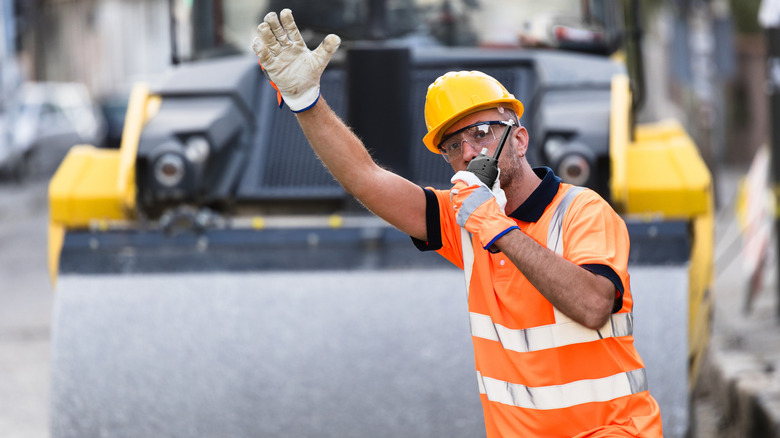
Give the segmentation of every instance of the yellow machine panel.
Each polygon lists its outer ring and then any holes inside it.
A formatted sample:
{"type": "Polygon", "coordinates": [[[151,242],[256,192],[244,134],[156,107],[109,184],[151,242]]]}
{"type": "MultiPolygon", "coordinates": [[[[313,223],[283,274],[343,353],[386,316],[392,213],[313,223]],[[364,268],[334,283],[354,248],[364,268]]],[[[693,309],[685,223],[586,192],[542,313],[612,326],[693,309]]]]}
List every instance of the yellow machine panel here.
{"type": "Polygon", "coordinates": [[[161,97],[150,94],[148,86],[144,84],[138,84],[133,89],[130,96],[120,150],[101,149],[88,145],[82,145],[71,148],[50,182],[49,187],[49,204],[50,214],[49,237],[49,266],[52,282],[56,280],[59,254],[64,238],[66,229],[82,229],[110,221],[131,219],[134,215],[136,191],[135,180],[135,157],[140,136],[145,123],[160,109],[161,97]]]}
{"type": "Polygon", "coordinates": [[[75,228],[88,226],[93,220],[117,220],[126,218],[126,210],[124,202],[125,195],[116,182],[120,156],[119,150],[107,150],[83,145],[72,148],[52,179],[49,188],[50,210],[51,220],[60,224],[75,228]]]}
{"type": "Polygon", "coordinates": [[[628,214],[654,214],[659,213],[668,218],[679,218],[692,217],[710,212],[711,176],[700,156],[696,146],[677,121],[669,120],[650,125],[637,125],[635,141],[630,144],[626,152],[627,198],[625,206],[628,214]]]}

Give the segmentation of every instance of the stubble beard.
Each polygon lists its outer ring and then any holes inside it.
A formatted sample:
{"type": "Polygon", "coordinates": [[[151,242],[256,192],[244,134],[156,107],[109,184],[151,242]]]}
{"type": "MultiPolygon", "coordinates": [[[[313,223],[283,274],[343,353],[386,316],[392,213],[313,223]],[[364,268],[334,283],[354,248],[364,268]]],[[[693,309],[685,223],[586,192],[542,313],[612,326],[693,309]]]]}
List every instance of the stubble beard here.
{"type": "Polygon", "coordinates": [[[500,178],[499,179],[501,187],[505,192],[511,190],[513,185],[518,184],[522,181],[524,174],[524,170],[522,164],[522,159],[516,154],[514,146],[513,146],[504,152],[510,152],[509,159],[501,168],[500,178]]]}

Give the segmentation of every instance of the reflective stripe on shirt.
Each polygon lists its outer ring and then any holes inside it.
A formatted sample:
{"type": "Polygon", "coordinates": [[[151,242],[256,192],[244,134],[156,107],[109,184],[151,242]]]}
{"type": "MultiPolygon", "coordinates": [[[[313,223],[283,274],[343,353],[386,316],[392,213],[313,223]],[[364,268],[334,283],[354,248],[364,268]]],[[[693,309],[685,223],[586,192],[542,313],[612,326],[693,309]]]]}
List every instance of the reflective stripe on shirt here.
{"type": "Polygon", "coordinates": [[[522,329],[510,329],[493,322],[490,316],[471,312],[470,317],[471,332],[472,336],[489,340],[500,342],[505,349],[523,353],[594,341],[606,338],[628,336],[633,334],[633,318],[631,313],[620,313],[611,315],[607,323],[600,330],[591,330],[573,321],[522,329]]]}
{"type": "Polygon", "coordinates": [[[477,372],[479,392],[486,395],[489,401],[522,408],[545,410],[566,408],[581,404],[593,402],[604,402],[648,390],[645,368],[635,370],[597,379],[580,380],[566,384],[537,387],[531,387],[519,384],[511,383],[484,376],[477,372]]]}
{"type": "Polygon", "coordinates": [[[466,295],[468,298],[470,291],[470,285],[474,263],[474,254],[471,235],[465,228],[461,228],[461,241],[464,273],[466,295]]]}
{"type": "Polygon", "coordinates": [[[547,247],[559,255],[563,255],[563,219],[572,201],[584,189],[583,187],[573,186],[566,192],[563,198],[558,205],[549,224],[547,240],[547,247]]]}

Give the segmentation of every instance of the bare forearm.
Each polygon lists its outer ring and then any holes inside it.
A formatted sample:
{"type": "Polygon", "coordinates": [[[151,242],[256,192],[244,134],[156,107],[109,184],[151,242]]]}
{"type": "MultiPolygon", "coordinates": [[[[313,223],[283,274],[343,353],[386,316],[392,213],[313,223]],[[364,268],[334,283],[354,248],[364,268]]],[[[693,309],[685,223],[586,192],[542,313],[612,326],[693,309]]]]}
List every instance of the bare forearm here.
{"type": "Polygon", "coordinates": [[[373,161],[360,140],[354,134],[333,112],[321,97],[319,101],[312,109],[297,114],[298,121],[307,139],[315,152],[329,170],[348,192],[356,196],[361,186],[361,180],[369,177],[366,172],[376,172],[378,167],[373,161]]]}
{"type": "Polygon", "coordinates": [[[321,97],[314,107],[297,115],[300,126],[315,152],[331,173],[347,191],[358,199],[371,211],[405,233],[422,240],[427,239],[427,231],[425,225],[425,200],[423,192],[417,185],[377,165],[373,160],[358,137],[336,116],[321,97]]]}
{"type": "Polygon", "coordinates": [[[584,326],[595,329],[603,326],[610,314],[615,296],[615,287],[609,279],[592,273],[572,263],[539,244],[520,230],[513,230],[496,241],[496,245],[518,268],[542,295],[563,313],[584,326]]]}

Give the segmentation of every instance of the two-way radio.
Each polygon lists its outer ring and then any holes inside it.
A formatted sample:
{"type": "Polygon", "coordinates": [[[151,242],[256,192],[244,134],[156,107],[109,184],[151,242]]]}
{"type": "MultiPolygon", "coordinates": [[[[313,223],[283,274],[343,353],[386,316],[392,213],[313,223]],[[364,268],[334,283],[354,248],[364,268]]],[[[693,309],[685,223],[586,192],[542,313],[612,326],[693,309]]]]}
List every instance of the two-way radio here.
{"type": "Polygon", "coordinates": [[[491,189],[498,175],[498,160],[509,134],[511,127],[515,125],[514,121],[505,121],[506,128],[501,138],[497,149],[492,157],[487,154],[487,148],[483,148],[481,152],[473,159],[469,162],[466,170],[473,173],[487,186],[491,189]]]}

